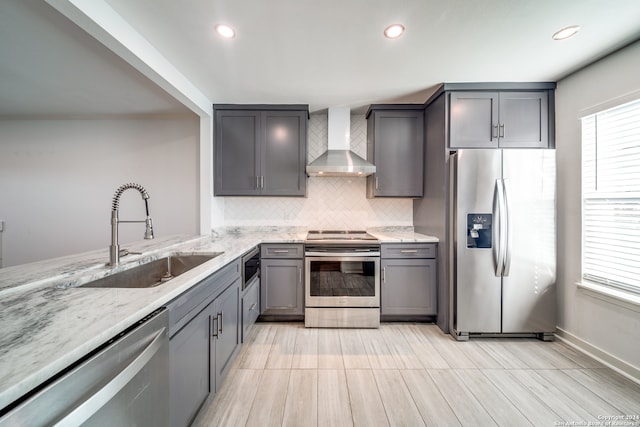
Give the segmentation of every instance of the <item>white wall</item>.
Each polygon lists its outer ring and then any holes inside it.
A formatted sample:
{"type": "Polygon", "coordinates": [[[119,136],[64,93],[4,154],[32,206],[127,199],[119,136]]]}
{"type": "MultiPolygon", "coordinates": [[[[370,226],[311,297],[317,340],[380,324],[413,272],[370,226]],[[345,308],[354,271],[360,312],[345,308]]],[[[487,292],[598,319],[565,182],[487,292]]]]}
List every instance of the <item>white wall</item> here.
{"type": "MultiPolygon", "coordinates": [[[[227,226],[297,226],[324,229],[361,229],[369,227],[392,226],[413,226],[413,203],[411,199],[382,198],[366,199],[366,178],[328,177],[310,177],[307,182],[307,197],[225,197],[222,204],[218,202],[217,212],[223,212],[224,219],[223,224],[227,226]]],[[[313,161],[327,149],[327,112],[312,114],[309,121],[308,160],[313,161]]],[[[366,118],[362,115],[351,115],[351,150],[366,159],[366,118]]],[[[223,198],[214,198],[214,205],[217,200],[223,198]]]]}
{"type": "MultiPolygon", "coordinates": [[[[6,223],[2,236],[4,267],[95,249],[108,248],[110,241],[110,221],[111,201],[116,188],[127,182],[136,182],[144,186],[150,194],[149,204],[156,236],[184,233],[199,234],[199,120],[195,116],[179,118],[79,120],[0,120],[0,219],[6,223]]],[[[144,203],[136,190],[126,190],[121,199],[120,219],[144,219],[144,203]]],[[[120,244],[142,239],[145,226],[141,224],[123,224],[120,228],[120,244]]]]}
{"type": "Polygon", "coordinates": [[[621,366],[627,364],[640,370],[640,307],[620,305],[597,297],[593,294],[577,288],[576,283],[581,280],[581,133],[579,117],[582,111],[636,92],[640,98],[640,41],[560,81],[556,93],[556,133],[558,168],[558,251],[559,319],[558,326],[565,335],[586,347],[593,346],[592,350],[599,350],[619,361],[621,366]]]}

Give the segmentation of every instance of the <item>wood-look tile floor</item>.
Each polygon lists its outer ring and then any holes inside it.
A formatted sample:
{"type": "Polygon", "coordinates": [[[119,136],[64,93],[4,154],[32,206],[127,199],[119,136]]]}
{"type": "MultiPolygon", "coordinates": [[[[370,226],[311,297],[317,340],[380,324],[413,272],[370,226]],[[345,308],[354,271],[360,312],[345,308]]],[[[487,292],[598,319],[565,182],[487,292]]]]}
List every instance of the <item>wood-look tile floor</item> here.
{"type": "Polygon", "coordinates": [[[468,342],[457,342],[431,324],[385,323],[378,329],[305,329],[302,323],[256,323],[253,328],[220,391],[201,411],[194,424],[198,426],[423,426],[510,426],[607,425],[608,417],[623,416],[631,419],[617,419],[618,425],[640,426],[640,386],[560,342],[546,343],[531,339],[473,339],[468,342]]]}

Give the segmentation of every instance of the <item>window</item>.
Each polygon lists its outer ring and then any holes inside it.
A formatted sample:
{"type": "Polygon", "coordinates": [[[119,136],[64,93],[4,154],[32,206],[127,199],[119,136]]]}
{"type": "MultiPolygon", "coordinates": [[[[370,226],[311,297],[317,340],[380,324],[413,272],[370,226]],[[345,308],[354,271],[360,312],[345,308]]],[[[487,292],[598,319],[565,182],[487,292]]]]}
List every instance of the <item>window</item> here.
{"type": "Polygon", "coordinates": [[[583,169],[582,184],[583,210],[583,279],[589,281],[640,294],[640,99],[629,103],[582,118],[583,169]]]}

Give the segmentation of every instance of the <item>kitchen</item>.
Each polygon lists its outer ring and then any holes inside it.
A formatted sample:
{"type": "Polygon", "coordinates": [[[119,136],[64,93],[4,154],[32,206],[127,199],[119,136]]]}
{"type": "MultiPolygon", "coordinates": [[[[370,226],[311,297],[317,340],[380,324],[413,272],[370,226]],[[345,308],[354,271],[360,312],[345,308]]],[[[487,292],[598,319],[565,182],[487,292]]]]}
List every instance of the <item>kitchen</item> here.
{"type": "MultiPolygon", "coordinates": [[[[366,199],[363,180],[309,178],[308,198],[211,199],[212,191],[210,98],[201,95],[185,78],[176,77],[153,53],[136,51],[130,39],[122,38],[116,45],[101,33],[98,25],[79,30],[53,9],[46,10],[32,2],[24,2],[48,24],[57,23],[66,38],[80,42],[73,45],[81,58],[98,56],[101,66],[80,65],[108,82],[111,77],[99,73],[101,69],[111,69],[115,60],[120,84],[100,92],[87,83],[88,100],[81,107],[71,105],[68,110],[42,109],[36,117],[20,107],[18,95],[3,103],[1,179],[3,257],[5,266],[108,247],[108,212],[111,197],[117,186],[130,180],[144,184],[149,189],[151,208],[157,238],[177,234],[207,234],[212,226],[307,226],[310,215],[323,214],[317,228],[358,228],[362,216],[367,217],[366,227],[393,225],[422,227],[414,221],[412,200],[366,199]],[[158,110],[135,110],[136,102],[127,93],[142,89],[158,110]],[[323,203],[313,186],[328,195],[344,194],[344,205],[323,203]],[[106,107],[111,102],[129,115],[113,116],[106,107]],[[119,57],[148,72],[144,78],[121,61],[119,57]],[[99,38],[117,52],[116,56],[87,34],[99,38]],[[87,112],[82,120],[73,120],[80,112],[87,112]],[[84,159],[101,159],[91,163],[84,159]]],[[[580,146],[579,111],[638,91],[637,73],[627,71],[639,68],[637,42],[571,76],[564,76],[602,55],[637,39],[637,33],[630,32],[626,39],[601,47],[601,52],[560,73],[556,95],[556,134],[558,161],[558,260],[559,306],[558,326],[573,343],[637,377],[639,319],[635,305],[612,303],[610,299],[574,286],[581,280],[580,251],[580,165],[575,161],[580,146]]],[[[142,205],[137,194],[123,193],[121,218],[138,218],[142,205]]],[[[385,84],[377,84],[379,93],[353,95],[353,99],[365,99],[363,106],[390,99],[393,95],[384,93],[385,84]]],[[[64,82],[64,72],[52,69],[52,88],[61,83],[66,90],[84,82],[75,74],[76,82],[64,82]]],[[[140,240],[141,228],[133,225],[121,227],[122,242],[140,240]]],[[[479,81],[509,81],[515,78],[495,67],[479,81]]],[[[212,102],[271,103],[269,98],[224,99],[211,95],[212,102]]],[[[430,94],[416,93],[393,102],[423,103],[430,94]]],[[[310,129],[317,123],[321,133],[327,116],[311,113],[310,129]]],[[[470,80],[463,74],[446,74],[433,82],[470,80]]],[[[637,23],[637,10],[630,2],[623,5],[627,18],[637,23]]],[[[29,39],[6,37],[2,38],[30,50],[39,46],[29,46],[29,39]]],[[[562,55],[567,42],[550,48],[548,55],[562,55]]],[[[76,98],[54,98],[41,86],[42,100],[76,98]]],[[[309,154],[318,141],[309,132],[309,154]]],[[[352,121],[365,123],[363,109],[352,121]]],[[[280,103],[310,102],[310,99],[289,99],[280,103]]],[[[327,88],[318,83],[313,92],[328,92],[327,88]]],[[[59,8],[71,7],[69,2],[58,2],[59,8]]],[[[139,31],[148,31],[141,18],[139,31]]],[[[356,146],[366,139],[355,137],[356,146]]],[[[382,79],[384,75],[373,74],[371,78],[382,79]]],[[[349,98],[333,104],[353,102],[349,98]]],[[[535,79],[522,76],[521,81],[535,79]]]]}

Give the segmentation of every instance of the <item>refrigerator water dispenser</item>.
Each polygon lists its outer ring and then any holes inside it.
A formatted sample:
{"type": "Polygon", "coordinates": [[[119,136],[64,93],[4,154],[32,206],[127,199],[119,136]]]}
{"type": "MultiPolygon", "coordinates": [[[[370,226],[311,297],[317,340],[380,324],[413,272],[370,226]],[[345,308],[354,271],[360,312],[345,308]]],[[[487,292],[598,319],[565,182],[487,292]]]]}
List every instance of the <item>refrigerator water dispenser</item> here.
{"type": "Polygon", "coordinates": [[[482,213],[471,213],[467,215],[467,248],[492,248],[492,214],[482,213]]]}

